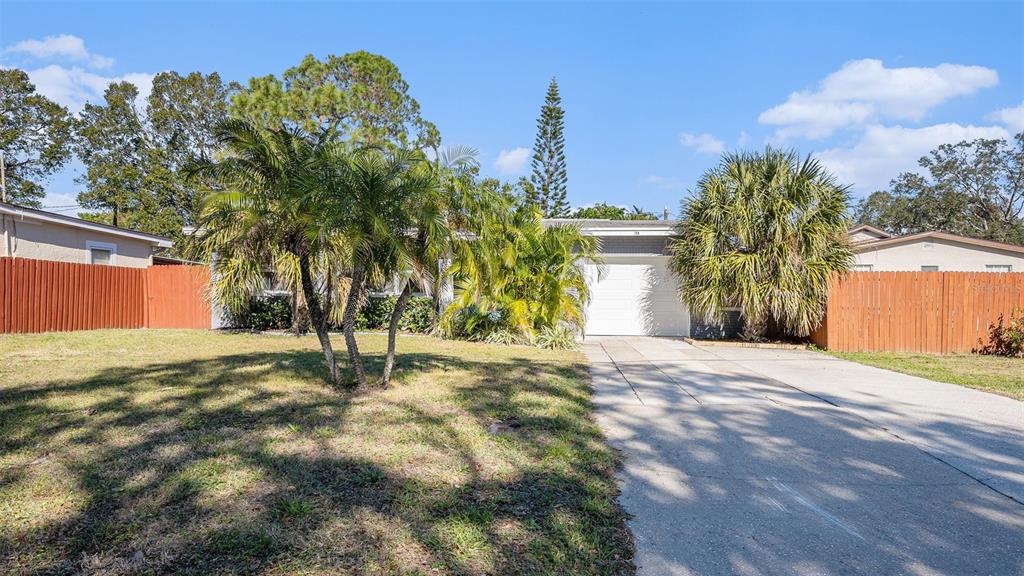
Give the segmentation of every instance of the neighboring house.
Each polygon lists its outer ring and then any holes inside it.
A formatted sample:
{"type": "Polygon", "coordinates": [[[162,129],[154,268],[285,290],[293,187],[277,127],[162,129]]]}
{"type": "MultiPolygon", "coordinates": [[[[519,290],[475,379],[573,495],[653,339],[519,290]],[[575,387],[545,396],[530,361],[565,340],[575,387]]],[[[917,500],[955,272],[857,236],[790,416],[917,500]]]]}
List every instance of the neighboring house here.
{"type": "MultiPolygon", "coordinates": [[[[669,241],[674,234],[677,222],[666,220],[643,221],[583,220],[547,219],[546,225],[568,223],[581,226],[583,233],[601,238],[605,270],[599,281],[597,265],[587,264],[588,276],[591,280],[591,300],[588,305],[585,335],[648,335],[711,338],[736,335],[742,326],[738,311],[729,312],[724,326],[708,324],[690,315],[688,309],[678,300],[676,280],[669,271],[669,241]]],[[[892,271],[957,271],[1024,272],[1024,246],[1016,246],[934,232],[895,237],[870,226],[857,226],[849,231],[854,246],[856,270],[892,271]]]]}
{"type": "Polygon", "coordinates": [[[895,237],[873,227],[862,225],[851,230],[851,239],[854,243],[855,261],[853,269],[859,271],[963,271],[986,272],[1024,272],[1024,246],[1014,245],[965,237],[941,232],[926,232],[895,237]]]}
{"type": "Polygon", "coordinates": [[[46,211],[0,203],[0,257],[9,257],[141,268],[145,268],[154,264],[154,251],[169,248],[173,245],[169,238],[88,221],[46,211]]]}

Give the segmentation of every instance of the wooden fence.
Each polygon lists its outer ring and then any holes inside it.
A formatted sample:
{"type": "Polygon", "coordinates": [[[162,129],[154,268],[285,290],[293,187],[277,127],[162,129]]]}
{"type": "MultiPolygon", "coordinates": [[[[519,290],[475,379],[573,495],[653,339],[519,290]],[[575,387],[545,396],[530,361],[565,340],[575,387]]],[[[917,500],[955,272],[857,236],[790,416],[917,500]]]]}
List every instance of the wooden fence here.
{"type": "Polygon", "coordinates": [[[1009,315],[1011,311],[1024,307],[1024,273],[940,272],[852,272],[833,279],[830,286],[826,315],[821,325],[811,336],[816,345],[836,351],[899,351],[936,353],[969,352],[987,342],[989,325],[998,321],[1000,314],[1009,315]]]}
{"type": "Polygon", "coordinates": [[[82,330],[105,328],[210,328],[210,310],[202,291],[209,280],[209,270],[203,266],[156,266],[145,269],[69,263],[17,258],[0,258],[0,333],[19,333],[82,330]]]}

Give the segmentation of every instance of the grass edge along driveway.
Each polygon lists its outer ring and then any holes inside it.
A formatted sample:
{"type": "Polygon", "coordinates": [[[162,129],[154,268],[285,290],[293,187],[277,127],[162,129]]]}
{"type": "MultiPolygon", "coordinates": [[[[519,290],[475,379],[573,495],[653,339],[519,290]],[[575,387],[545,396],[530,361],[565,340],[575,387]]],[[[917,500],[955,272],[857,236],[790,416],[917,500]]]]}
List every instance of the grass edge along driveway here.
{"type": "Polygon", "coordinates": [[[1024,359],[972,354],[948,354],[944,355],[900,352],[828,352],[839,358],[936,381],[959,385],[997,394],[1024,401],[1024,359]]]}
{"type": "MultiPolygon", "coordinates": [[[[389,389],[355,393],[327,385],[315,339],[190,331],[153,330],[0,336],[0,574],[77,573],[445,574],[632,574],[632,542],[615,499],[617,457],[591,419],[589,379],[582,354],[401,336],[397,381],[389,389]],[[518,426],[499,435],[487,431],[496,419],[518,426]]],[[[372,370],[379,370],[385,338],[361,335],[372,370]]]]}

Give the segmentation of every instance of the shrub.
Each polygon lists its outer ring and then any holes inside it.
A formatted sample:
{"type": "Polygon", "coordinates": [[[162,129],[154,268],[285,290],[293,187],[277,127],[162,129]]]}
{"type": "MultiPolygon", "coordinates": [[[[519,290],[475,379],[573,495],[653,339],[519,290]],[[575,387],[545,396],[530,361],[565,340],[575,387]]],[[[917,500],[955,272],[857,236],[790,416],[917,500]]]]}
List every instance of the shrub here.
{"type": "Polygon", "coordinates": [[[486,341],[491,334],[497,331],[513,331],[512,327],[508,325],[508,314],[497,308],[486,309],[474,304],[462,307],[454,303],[446,312],[442,318],[439,327],[441,333],[445,338],[463,339],[473,341],[486,341]]]}
{"type": "MultiPolygon", "coordinates": [[[[291,300],[289,295],[274,294],[262,296],[251,301],[248,309],[225,315],[228,325],[235,328],[260,331],[269,330],[282,330],[291,328],[291,300]]],[[[395,296],[370,297],[356,315],[356,330],[387,330],[397,300],[395,296]]],[[[425,297],[412,297],[408,303],[399,323],[399,330],[407,332],[424,333],[429,332],[434,315],[432,299],[425,297]]]]}
{"type": "MultiPolygon", "coordinates": [[[[356,316],[355,326],[357,330],[387,330],[398,298],[394,296],[385,296],[383,297],[370,297],[360,309],[356,316]]],[[[430,331],[434,316],[432,299],[428,297],[412,297],[407,304],[399,321],[399,330],[404,332],[425,333],[430,331]]]]}
{"type": "Polygon", "coordinates": [[[228,325],[234,328],[261,331],[265,330],[284,329],[290,328],[292,319],[291,302],[290,295],[272,294],[258,297],[251,300],[247,309],[235,312],[227,312],[225,320],[228,325]]]}
{"type": "Polygon", "coordinates": [[[506,345],[523,344],[528,343],[527,339],[515,331],[504,328],[499,328],[490,332],[483,340],[488,343],[506,345]]]}
{"type": "Polygon", "coordinates": [[[989,342],[976,351],[981,354],[1002,356],[1018,358],[1024,358],[1024,309],[1020,309],[1010,313],[1008,322],[1001,313],[997,324],[992,322],[989,327],[989,342]]]}
{"type": "Polygon", "coordinates": [[[554,349],[573,349],[577,348],[576,331],[564,323],[554,327],[544,327],[536,334],[535,343],[539,348],[554,349]]]}

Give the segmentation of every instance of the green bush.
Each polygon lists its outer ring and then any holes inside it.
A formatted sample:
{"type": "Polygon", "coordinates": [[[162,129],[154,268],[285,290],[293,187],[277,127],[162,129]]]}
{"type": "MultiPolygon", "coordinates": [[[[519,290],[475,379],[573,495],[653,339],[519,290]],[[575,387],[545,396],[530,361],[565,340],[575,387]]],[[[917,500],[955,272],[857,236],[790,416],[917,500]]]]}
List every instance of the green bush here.
{"type": "MultiPolygon", "coordinates": [[[[252,300],[247,310],[227,314],[226,321],[233,328],[259,331],[270,330],[283,330],[291,328],[291,300],[289,295],[274,294],[262,296],[252,300]]],[[[357,313],[355,326],[357,330],[387,330],[397,298],[393,296],[371,297],[357,313]]],[[[408,303],[399,323],[399,330],[416,333],[426,333],[430,331],[433,317],[433,301],[427,297],[412,297],[408,303]]]]}
{"type": "MultiPolygon", "coordinates": [[[[384,297],[370,297],[357,313],[355,325],[357,330],[387,330],[398,298],[394,296],[386,296],[384,297]]],[[[404,332],[425,333],[430,331],[432,322],[434,316],[432,299],[428,297],[412,297],[407,304],[399,321],[399,330],[404,332]]]]}
{"type": "Polygon", "coordinates": [[[1020,309],[1010,313],[1008,322],[1001,313],[997,324],[989,324],[989,342],[976,351],[981,354],[1003,356],[1017,358],[1024,358],[1024,309],[1020,309]]]}
{"type": "Polygon", "coordinates": [[[274,294],[266,295],[253,299],[246,310],[234,312],[229,311],[226,315],[226,323],[233,328],[262,331],[266,330],[287,329],[291,327],[291,299],[289,295],[274,294]]]}
{"type": "Polygon", "coordinates": [[[538,332],[535,338],[535,343],[539,348],[554,349],[573,349],[577,348],[576,332],[569,326],[562,324],[554,327],[545,327],[538,332]]]}

